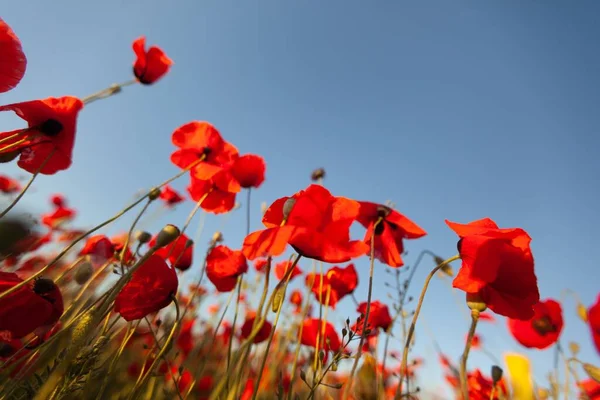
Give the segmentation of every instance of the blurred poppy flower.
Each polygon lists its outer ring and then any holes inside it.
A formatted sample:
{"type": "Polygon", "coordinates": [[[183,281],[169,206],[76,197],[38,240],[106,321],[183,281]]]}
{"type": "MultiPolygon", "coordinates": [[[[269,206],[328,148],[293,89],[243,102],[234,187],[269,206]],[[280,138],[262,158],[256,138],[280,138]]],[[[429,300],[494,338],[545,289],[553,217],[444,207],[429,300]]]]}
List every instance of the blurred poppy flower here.
{"type": "Polygon", "coordinates": [[[259,188],[264,181],[266,165],[263,158],[257,155],[252,154],[248,154],[238,157],[233,163],[231,169],[231,173],[233,176],[239,183],[242,188],[259,188]]]}
{"type": "Polygon", "coordinates": [[[540,301],[540,302],[533,307],[534,315],[530,320],[525,320],[508,319],[508,328],[513,337],[522,345],[529,348],[545,349],[557,342],[563,327],[563,322],[562,309],[559,303],[551,299],[540,301]]]}
{"type": "Polygon", "coordinates": [[[24,129],[0,133],[0,139],[8,140],[0,146],[0,155],[17,152],[21,155],[17,165],[30,173],[35,173],[39,170],[41,174],[51,175],[59,171],[67,169],[72,163],[72,152],[75,140],[76,122],[79,111],[83,108],[83,102],[75,97],[66,96],[58,98],[50,98],[0,106],[0,111],[14,111],[19,117],[28,122],[28,129],[24,129]]]}
{"type": "MultiPolygon", "coordinates": [[[[44,335],[59,320],[63,312],[63,299],[60,290],[51,279],[43,278],[34,279],[33,284],[26,285],[0,300],[0,332],[7,331],[15,340],[34,332],[38,335],[44,335]]],[[[24,281],[13,273],[0,272],[0,293],[4,292],[24,281]]]]}
{"type": "MultiPolygon", "coordinates": [[[[482,344],[481,337],[479,334],[475,333],[472,338],[471,343],[471,350],[477,350],[481,349],[482,344]]],[[[468,338],[468,334],[467,337],[465,338],[465,342],[468,338]]]]}
{"type": "Polygon", "coordinates": [[[153,254],[134,272],[130,280],[116,297],[115,302],[114,310],[122,316],[126,321],[130,321],[140,319],[151,313],[156,312],[169,305],[172,300],[172,296],[176,293],[178,286],[178,279],[175,270],[169,267],[161,257],[153,254]]]}
{"type": "Polygon", "coordinates": [[[23,77],[26,71],[27,59],[22,49],[21,42],[14,32],[2,18],[0,18],[0,93],[6,92],[16,87],[23,77]]]}
{"type": "Polygon", "coordinates": [[[20,277],[27,276],[39,270],[47,264],[47,261],[45,257],[36,255],[29,258],[21,263],[16,271],[20,277]]]}
{"type": "MultiPolygon", "coordinates": [[[[288,272],[292,266],[293,266],[294,262],[288,260],[277,263],[275,266],[274,271],[275,276],[278,280],[282,280],[288,272]]],[[[304,272],[296,264],[290,274],[289,281],[291,281],[295,277],[300,275],[304,272]]]]}
{"type": "Polygon", "coordinates": [[[125,265],[130,266],[134,264],[136,260],[135,256],[128,246],[125,250],[122,258],[120,253],[122,253],[126,242],[127,242],[127,238],[128,234],[123,234],[115,236],[110,239],[114,249],[114,255],[117,260],[121,262],[125,265]]]}
{"type": "Polygon", "coordinates": [[[453,286],[468,293],[480,296],[490,309],[496,313],[513,319],[528,320],[534,316],[533,306],[539,302],[539,293],[537,285],[537,279],[534,272],[534,262],[530,247],[531,237],[521,228],[499,229],[495,222],[488,218],[484,218],[467,224],[462,224],[446,221],[448,225],[460,238],[458,245],[459,252],[462,260],[462,266],[453,282],[453,286]]]}
{"type": "MultiPolygon", "coordinates": [[[[301,344],[315,348],[316,348],[316,338],[323,330],[323,325],[318,318],[311,318],[313,319],[308,319],[303,322],[303,326],[301,338],[301,344]]],[[[325,322],[324,333],[325,340],[321,337],[318,350],[324,349],[326,351],[330,350],[336,352],[340,349],[341,345],[340,339],[333,325],[329,322],[325,322]]]]}
{"type": "Polygon", "coordinates": [[[588,380],[581,381],[577,383],[582,392],[580,396],[581,399],[592,400],[600,400],[600,383],[595,381],[592,379],[586,379],[588,380]]]}
{"type": "Polygon", "coordinates": [[[56,229],[60,228],[63,224],[67,223],[74,219],[76,215],[76,211],[74,209],[67,207],[67,203],[63,196],[55,195],[51,197],[51,202],[55,207],[53,211],[49,213],[42,215],[41,221],[45,225],[51,229],[56,229]]]}
{"type": "MultiPolygon", "coordinates": [[[[272,328],[272,324],[265,320],[258,333],[255,337],[253,341],[254,344],[260,343],[268,339],[271,333],[272,328]]],[[[246,340],[250,335],[253,329],[253,325],[256,318],[255,316],[250,316],[246,318],[246,319],[241,329],[241,337],[246,340]]]]}
{"type": "Polygon", "coordinates": [[[187,319],[183,321],[176,343],[177,346],[182,352],[185,358],[188,356],[194,347],[194,338],[192,330],[195,324],[195,319],[187,319]]]}
{"type": "MultiPolygon", "coordinates": [[[[188,242],[192,243],[189,238],[184,234],[180,234],[175,241],[168,245],[157,250],[154,254],[158,255],[169,261],[174,268],[184,271],[190,268],[193,262],[193,244],[188,247],[188,242]]],[[[156,244],[156,236],[149,241],[149,246],[152,247],[156,244]]]]}
{"type": "MultiPolygon", "coordinates": [[[[372,301],[370,307],[369,318],[367,322],[367,329],[371,330],[368,336],[377,335],[380,328],[384,331],[388,331],[392,324],[392,318],[389,312],[388,306],[378,301],[372,301]]],[[[364,315],[366,315],[366,310],[367,302],[363,302],[358,305],[357,310],[361,315],[357,322],[352,328],[358,335],[362,335],[362,330],[364,326],[364,315]]]]}
{"type": "Polygon", "coordinates": [[[600,294],[597,299],[595,304],[590,307],[588,311],[588,323],[590,327],[594,344],[596,348],[598,353],[600,354],[600,294]]]}
{"type": "Polygon", "coordinates": [[[350,264],[343,269],[337,266],[330,268],[324,276],[321,283],[321,274],[308,274],[306,277],[306,285],[312,284],[311,290],[314,294],[316,299],[325,305],[335,308],[336,304],[345,296],[354,292],[358,284],[358,276],[354,264],[350,264]],[[329,302],[327,302],[327,294],[329,291],[329,302]]]}
{"type": "Polygon", "coordinates": [[[270,255],[275,256],[282,254],[288,243],[302,256],[320,261],[332,263],[344,262],[364,254],[368,247],[361,241],[350,241],[349,229],[358,214],[359,206],[356,201],[341,197],[334,197],[326,189],[321,186],[314,184],[290,197],[280,198],[273,203],[265,213],[262,222],[268,229],[252,233],[245,238],[243,250],[248,259],[253,259],[270,255]]]}
{"type": "Polygon", "coordinates": [[[0,175],[0,192],[4,193],[5,194],[9,194],[14,193],[20,191],[21,187],[20,183],[16,180],[9,177],[5,175],[0,175]]]}
{"type": "Polygon", "coordinates": [[[91,262],[96,266],[102,265],[114,256],[115,252],[114,246],[110,239],[104,235],[94,235],[87,238],[84,246],[79,253],[80,256],[89,256],[91,262]]]}
{"type": "Polygon", "coordinates": [[[253,264],[256,271],[259,272],[264,273],[267,265],[268,263],[267,259],[263,258],[259,259],[256,259],[253,264]]]}
{"type": "Polygon", "coordinates": [[[357,218],[358,222],[367,229],[364,239],[370,250],[371,239],[374,234],[374,245],[375,257],[381,262],[393,267],[399,267],[404,265],[401,255],[404,251],[403,239],[415,239],[425,236],[426,232],[413,222],[401,214],[387,206],[369,202],[359,202],[360,206],[359,214],[357,218]],[[376,222],[381,219],[381,221],[375,226],[376,222]]]}
{"type": "MultiPolygon", "coordinates": [[[[467,381],[469,393],[469,399],[474,400],[488,400],[492,399],[494,400],[507,398],[508,392],[506,382],[502,379],[496,385],[496,390],[494,391],[494,395],[492,398],[492,390],[494,385],[492,379],[483,375],[480,370],[477,369],[467,373],[467,381]]],[[[460,381],[456,382],[451,382],[457,390],[460,390],[460,381]]]]}
{"type": "MultiPolygon", "coordinates": [[[[191,175],[195,178],[201,180],[211,180],[218,172],[224,172],[231,162],[238,157],[238,151],[234,146],[224,140],[218,130],[211,124],[207,122],[194,121],[183,125],[176,129],[172,135],[172,143],[180,149],[172,153],[171,158],[171,162],[182,169],[188,168],[192,163],[202,160],[199,164],[192,168],[191,175]]],[[[230,192],[239,192],[240,188],[239,183],[231,177],[227,181],[229,187],[221,188],[230,192]]]]}
{"type": "Polygon", "coordinates": [[[152,46],[146,51],[145,37],[143,36],[136,39],[133,43],[133,48],[136,58],[133,68],[134,74],[140,83],[148,85],[156,82],[157,81],[168,72],[173,62],[164,52],[162,49],[156,46],[152,46]]]}
{"type": "Polygon", "coordinates": [[[171,207],[176,205],[184,201],[184,197],[176,191],[169,185],[165,185],[161,191],[159,198],[163,200],[167,206],[171,207]]]}
{"type": "Polygon", "coordinates": [[[241,251],[233,250],[224,245],[218,245],[211,250],[206,259],[206,272],[209,279],[215,286],[219,292],[228,292],[234,289],[236,285],[238,276],[246,272],[248,268],[246,260],[241,251]]]}
{"type": "Polygon", "coordinates": [[[490,313],[488,312],[481,312],[479,316],[479,321],[487,321],[491,323],[495,323],[496,321],[495,317],[490,313]]]}
{"type": "Polygon", "coordinates": [[[216,180],[200,180],[192,177],[191,182],[187,189],[192,199],[197,202],[201,201],[200,205],[203,210],[207,212],[211,212],[215,214],[225,213],[233,209],[235,205],[236,194],[222,189],[221,189],[216,180]]]}
{"type": "Polygon", "coordinates": [[[299,312],[302,305],[303,297],[302,293],[300,290],[296,289],[291,292],[289,300],[291,304],[295,306],[296,308],[296,312],[299,312]]]}

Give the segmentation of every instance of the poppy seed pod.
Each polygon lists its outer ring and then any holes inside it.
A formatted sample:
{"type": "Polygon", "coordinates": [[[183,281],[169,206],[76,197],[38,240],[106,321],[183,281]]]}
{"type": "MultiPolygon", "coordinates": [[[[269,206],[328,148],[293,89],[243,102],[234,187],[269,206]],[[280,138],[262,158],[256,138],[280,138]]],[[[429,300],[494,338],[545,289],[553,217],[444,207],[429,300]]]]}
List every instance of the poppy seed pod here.
{"type": "Polygon", "coordinates": [[[487,305],[479,295],[480,294],[474,293],[467,293],[466,296],[466,301],[468,306],[472,311],[473,312],[482,312],[486,310],[487,309],[487,305]]]}
{"type": "Polygon", "coordinates": [[[575,342],[570,342],[569,344],[569,348],[572,354],[575,356],[579,353],[580,349],[580,346],[575,342]]]}
{"type": "Polygon", "coordinates": [[[137,231],[135,235],[137,241],[142,244],[148,243],[151,240],[152,236],[151,234],[145,231],[137,231]]]}
{"type": "Polygon", "coordinates": [[[314,182],[324,179],[324,178],[326,174],[324,168],[318,168],[313,171],[311,175],[311,180],[314,182]]]}
{"type": "Polygon", "coordinates": [[[83,261],[78,267],[75,273],[74,278],[76,282],[80,285],[82,285],[88,281],[91,277],[92,276],[94,271],[93,267],[91,263],[87,261],[83,261]]]}
{"type": "Polygon", "coordinates": [[[293,208],[296,202],[296,199],[292,198],[288,198],[285,202],[283,206],[283,215],[284,219],[287,219],[293,208]]]}
{"type": "Polygon", "coordinates": [[[171,224],[168,224],[160,231],[156,238],[155,248],[160,248],[165,246],[173,242],[180,234],[180,230],[175,226],[171,224]]]}

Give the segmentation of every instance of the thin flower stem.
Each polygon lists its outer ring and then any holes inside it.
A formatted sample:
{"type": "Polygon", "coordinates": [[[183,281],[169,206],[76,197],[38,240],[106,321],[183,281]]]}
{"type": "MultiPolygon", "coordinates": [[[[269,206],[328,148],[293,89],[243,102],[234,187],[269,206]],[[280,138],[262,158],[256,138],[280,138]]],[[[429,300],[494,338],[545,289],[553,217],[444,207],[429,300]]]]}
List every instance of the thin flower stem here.
{"type": "Polygon", "coordinates": [[[467,339],[463,353],[461,357],[460,370],[460,375],[461,389],[463,397],[463,400],[468,400],[469,398],[468,382],[467,375],[467,362],[470,350],[473,337],[475,333],[479,317],[480,311],[472,309],[471,312],[471,323],[468,334],[467,339]]]}
{"type": "Polygon", "coordinates": [[[114,84],[106,88],[86,97],[82,99],[82,102],[87,105],[97,100],[104,99],[121,92],[122,88],[133,84],[138,83],[137,79],[135,79],[119,84],[114,84]]]}
{"type": "MultiPolygon", "coordinates": [[[[278,321],[280,317],[281,311],[283,308],[281,304],[277,310],[276,316],[273,322],[271,330],[264,353],[256,381],[254,386],[252,400],[256,400],[258,394],[258,390],[262,377],[266,362],[269,354],[269,350],[275,333],[278,321]]],[[[285,294],[291,275],[291,273],[287,278],[284,285],[283,291],[285,294]]],[[[300,259],[300,256],[296,257],[300,259]]]]}
{"type": "MultiPolygon", "coordinates": [[[[32,184],[41,171],[49,161],[52,157],[56,151],[56,147],[55,149],[51,151],[44,161],[42,163],[38,169],[32,176],[27,183],[23,188],[18,195],[4,211],[0,215],[0,219],[2,218],[15,206],[32,184]]],[[[0,298],[2,298],[1,294],[0,298]]]]}
{"type": "MultiPolygon", "coordinates": [[[[369,319],[372,295],[372,291],[374,271],[375,249],[375,233],[372,234],[370,244],[370,267],[368,292],[366,308],[361,336],[351,372],[345,385],[342,399],[347,399],[351,389],[355,372],[358,366],[359,359],[361,358],[364,341],[368,333],[366,333],[369,319]]],[[[379,224],[384,220],[381,216],[374,224],[373,231],[374,232],[379,224]]]]}
{"type": "MultiPolygon", "coordinates": [[[[323,318],[323,308],[322,295],[324,276],[324,267],[322,262],[319,262],[320,273],[319,290],[318,294],[319,310],[319,322],[321,322],[323,318]]],[[[317,374],[318,360],[318,355],[320,346],[321,334],[320,329],[317,333],[315,349],[314,357],[313,362],[313,370],[315,375],[317,374]]]]}
{"type": "Polygon", "coordinates": [[[438,270],[450,263],[461,258],[458,254],[444,261],[434,268],[429,274],[426,279],[419,298],[408,333],[404,347],[401,366],[400,369],[400,377],[395,396],[396,400],[401,398],[403,381],[408,362],[408,353],[416,325],[429,283],[438,270]]]}
{"type": "MultiPolygon", "coordinates": [[[[241,345],[237,352],[238,356],[232,362],[234,374],[238,368],[242,369],[245,362],[239,363],[241,357],[244,356],[244,360],[247,355],[246,351],[252,344],[255,338],[264,324],[269,308],[274,301],[282,285],[284,285],[282,296],[282,298],[285,298],[285,291],[292,272],[296,266],[302,255],[297,255],[291,268],[289,268],[284,277],[278,284],[273,291],[267,302],[267,305],[265,315],[257,314],[257,318],[260,317],[260,321],[253,326],[253,329],[249,335],[241,345]]],[[[214,400],[218,399],[229,379],[229,374],[226,374],[215,386],[208,400],[214,400]]],[[[264,291],[268,291],[268,287],[266,284],[264,291]]],[[[282,306],[278,308],[281,310],[282,306]]]]}
{"type": "MultiPolygon", "coordinates": [[[[118,219],[150,196],[154,189],[158,189],[167,184],[180,177],[202,161],[203,161],[203,157],[201,157],[179,173],[149,191],[142,197],[125,208],[111,218],[105,221],[84,233],[63,249],[53,260],[40,270],[23,281],[1,293],[0,294],[0,299],[1,299],[15,292],[36,278],[40,276],[53,266],[70,250],[78,243],[86,237],[96,231],[108,225],[118,219]]],[[[0,214],[0,219],[3,215],[5,214],[0,214]]]]}
{"type": "Polygon", "coordinates": [[[561,357],[563,361],[565,368],[565,377],[564,390],[565,400],[568,400],[570,395],[570,375],[569,360],[565,355],[562,348],[561,344],[557,340],[556,346],[557,350],[561,357]]]}
{"type": "MultiPolygon", "coordinates": [[[[403,314],[404,310],[404,304],[406,299],[407,293],[415,273],[422,260],[424,255],[428,254],[434,257],[437,255],[431,251],[426,249],[420,252],[415,263],[411,266],[411,270],[408,278],[402,291],[401,295],[398,309],[392,320],[390,327],[393,327],[398,317],[403,314]]],[[[387,351],[391,334],[391,328],[390,331],[386,333],[386,337],[384,347],[384,351],[382,363],[382,371],[385,371],[386,362],[387,358],[387,351]]],[[[398,287],[400,289],[399,280],[399,272],[396,276],[398,287]]]]}
{"type": "Polygon", "coordinates": [[[137,393],[146,383],[159,360],[163,358],[173,339],[179,327],[179,323],[180,311],[178,302],[176,296],[172,295],[172,300],[176,310],[176,318],[172,328],[169,334],[159,352],[148,369],[144,375],[142,379],[137,382],[131,392],[129,399],[137,399],[137,393]]]}
{"type": "Polygon", "coordinates": [[[121,274],[124,274],[124,265],[126,261],[126,253],[128,249],[129,244],[131,240],[131,237],[136,226],[144,213],[145,213],[152,201],[153,200],[149,199],[148,200],[133,222],[126,237],[126,239],[120,254],[119,255],[121,271],[121,274]]]}

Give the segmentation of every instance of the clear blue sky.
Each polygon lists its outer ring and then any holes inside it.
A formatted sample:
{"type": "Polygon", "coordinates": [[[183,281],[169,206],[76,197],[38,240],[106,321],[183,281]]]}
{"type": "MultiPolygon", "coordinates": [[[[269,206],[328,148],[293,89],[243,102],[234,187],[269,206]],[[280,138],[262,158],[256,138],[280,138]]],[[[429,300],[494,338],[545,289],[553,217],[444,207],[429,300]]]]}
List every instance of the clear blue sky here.
{"type": "MultiPolygon", "coordinates": [[[[563,2],[553,1],[389,1],[327,0],[198,1],[114,0],[90,2],[29,0],[8,2],[2,6],[2,16],[20,37],[29,62],[26,76],[18,88],[0,96],[1,104],[62,95],[86,96],[112,83],[130,80],[133,57],[131,42],[140,35],[161,46],[176,63],[168,75],[152,87],[130,87],[116,97],[90,105],[81,113],[72,169],[40,180],[23,204],[44,212],[49,193],[64,192],[80,212],[79,225],[93,225],[128,204],[134,192],[162,181],[178,171],[170,162],[170,134],[176,127],[194,119],[211,121],[240,151],[262,154],[268,162],[267,181],[254,198],[253,229],[258,229],[259,202],[273,200],[306,187],[311,170],[322,165],[327,171],[326,186],[336,195],[381,202],[392,199],[400,210],[428,231],[428,237],[408,243],[410,264],[424,247],[447,257],[456,253],[456,238],[443,219],[465,222],[487,216],[507,227],[519,226],[530,232],[542,297],[559,297],[563,288],[575,289],[589,305],[598,293],[599,194],[600,54],[597,50],[599,4],[594,1],[563,2]]],[[[467,326],[447,286],[436,280],[425,303],[422,320],[435,333],[443,349],[455,358],[461,353],[467,326]]],[[[592,348],[587,327],[574,317],[574,301],[567,299],[564,341],[578,339],[588,361],[598,364],[600,359],[592,348]]],[[[244,216],[239,211],[226,219],[209,218],[208,231],[223,227],[229,246],[238,247],[244,235],[244,216]]],[[[489,350],[498,354],[501,349],[521,350],[508,335],[503,319],[496,327],[482,325],[480,331],[489,350]]],[[[423,376],[432,382],[441,376],[423,323],[417,330],[417,353],[430,358],[423,376]]],[[[534,357],[536,377],[543,378],[552,362],[552,352],[524,352],[534,357]]],[[[376,298],[386,300],[384,265],[376,271],[376,298]]],[[[367,259],[357,262],[363,280],[356,297],[366,298],[367,259]]],[[[186,204],[165,220],[181,224],[193,204],[186,204]]],[[[21,125],[13,115],[0,115],[2,131],[21,125]]],[[[486,356],[474,353],[469,364],[490,371],[486,356]]],[[[351,301],[345,300],[336,312],[338,320],[354,311],[351,301]]],[[[430,266],[424,264],[414,281],[421,284],[430,266]]],[[[15,167],[2,164],[2,172],[19,173],[15,167]]],[[[174,184],[183,190],[188,178],[174,184]]]]}

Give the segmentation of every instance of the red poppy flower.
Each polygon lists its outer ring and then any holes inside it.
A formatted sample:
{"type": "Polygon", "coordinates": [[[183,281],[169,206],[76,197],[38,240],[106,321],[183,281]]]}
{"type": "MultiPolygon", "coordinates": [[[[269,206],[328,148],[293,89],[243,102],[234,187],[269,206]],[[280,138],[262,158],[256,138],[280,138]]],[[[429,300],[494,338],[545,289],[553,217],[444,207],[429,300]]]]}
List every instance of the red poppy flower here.
{"type": "MultiPolygon", "coordinates": [[[[272,324],[265,320],[257,335],[255,337],[253,341],[254,344],[260,343],[268,339],[271,333],[272,328],[272,324]]],[[[241,329],[241,336],[244,340],[249,337],[253,329],[253,325],[256,318],[255,316],[247,317],[241,329]]]]}
{"type": "MultiPolygon", "coordinates": [[[[201,159],[203,160],[191,170],[192,176],[200,180],[208,180],[214,177],[217,173],[226,171],[226,169],[238,156],[238,151],[234,146],[224,140],[217,129],[207,122],[194,121],[181,126],[174,131],[172,135],[172,143],[180,149],[171,154],[171,161],[177,166],[183,169],[187,168],[193,163],[201,159]]],[[[221,188],[230,192],[238,192],[240,189],[239,183],[234,179],[228,179],[228,183],[231,187],[225,188],[221,188]]]]}
{"type": "Polygon", "coordinates": [[[449,227],[461,238],[458,244],[459,252],[462,259],[462,265],[453,283],[453,287],[460,289],[471,294],[479,295],[489,308],[496,313],[513,319],[528,320],[534,316],[533,306],[539,302],[539,293],[537,285],[537,279],[534,272],[534,262],[530,247],[531,237],[521,228],[499,229],[495,222],[488,218],[465,224],[460,224],[446,221],[449,227]]]}
{"type": "MultiPolygon", "coordinates": [[[[323,332],[323,323],[317,318],[311,318],[313,319],[308,319],[303,322],[303,326],[301,338],[301,344],[315,348],[316,348],[316,339],[319,332],[323,332]]],[[[341,341],[333,325],[329,322],[325,322],[324,335],[325,339],[324,341],[322,335],[319,342],[319,350],[323,349],[326,351],[330,351],[337,352],[341,346],[341,341]]]]}
{"type": "Polygon", "coordinates": [[[288,243],[302,256],[325,262],[333,263],[344,262],[364,254],[368,248],[362,241],[350,241],[349,229],[359,212],[359,202],[341,197],[334,197],[324,187],[317,185],[310,185],[306,190],[298,192],[290,198],[286,197],[276,200],[263,215],[263,223],[268,229],[252,233],[245,238],[244,245],[244,253],[250,260],[259,257],[281,255],[288,243]]]}
{"type": "Polygon", "coordinates": [[[96,266],[101,265],[105,263],[114,256],[115,250],[112,242],[104,235],[95,235],[89,237],[86,242],[79,254],[81,256],[86,255],[90,257],[90,261],[96,266]]]}
{"type": "Polygon", "coordinates": [[[16,87],[23,77],[26,69],[27,60],[22,48],[20,41],[14,32],[5,21],[0,18],[0,93],[6,92],[16,87]]]}
{"type": "MultiPolygon", "coordinates": [[[[294,263],[290,261],[283,261],[276,264],[274,269],[274,273],[278,280],[282,280],[294,263]]],[[[293,270],[291,271],[289,281],[291,281],[295,277],[302,274],[303,272],[298,265],[295,265],[293,270]]]]}
{"type": "MultiPolygon", "coordinates": [[[[479,334],[475,333],[472,338],[471,343],[471,350],[477,350],[481,349],[482,343],[481,338],[479,334]]],[[[465,338],[465,342],[468,338],[468,334],[467,337],[465,338]]]]}
{"type": "MultiPolygon", "coordinates": [[[[5,194],[9,194],[14,193],[20,191],[21,187],[20,183],[16,180],[9,177],[5,175],[0,175],[0,192],[4,193],[5,194]]],[[[0,27],[1,25],[1,19],[0,21],[0,27]]]]}
{"type": "MultiPolygon", "coordinates": [[[[52,236],[50,232],[45,234],[39,232],[31,231],[23,238],[17,241],[10,246],[10,255],[16,259],[22,255],[26,253],[35,251],[39,249],[44,245],[50,243],[52,239],[52,236]]],[[[6,258],[5,263],[9,260],[6,258]]]]}
{"type": "Polygon", "coordinates": [[[600,400],[600,384],[592,379],[586,379],[588,380],[581,381],[577,383],[582,392],[580,396],[581,399],[596,400],[600,400]]]}
{"type": "Polygon", "coordinates": [[[255,260],[253,264],[256,271],[264,273],[267,265],[268,263],[267,259],[266,259],[262,258],[264,259],[259,259],[255,260]]]}
{"type": "Polygon", "coordinates": [[[354,292],[358,284],[358,276],[354,264],[349,264],[346,268],[341,268],[336,266],[329,269],[323,277],[323,282],[321,283],[321,274],[308,274],[306,278],[306,285],[312,284],[311,290],[314,294],[316,299],[325,305],[335,308],[337,302],[345,296],[354,292]],[[327,294],[329,291],[329,301],[327,304],[327,294]]]}
{"type": "MultiPolygon", "coordinates": [[[[386,332],[391,326],[393,321],[387,305],[378,301],[372,301],[370,307],[369,317],[366,328],[371,330],[369,336],[378,334],[380,328],[386,332]]],[[[364,324],[364,317],[360,317],[352,329],[359,335],[361,335],[364,324]]],[[[362,316],[366,315],[366,310],[367,302],[361,302],[357,308],[357,310],[362,316]]]]}
{"type": "Polygon", "coordinates": [[[137,38],[133,43],[133,47],[136,57],[133,68],[134,74],[140,83],[149,85],[154,83],[157,81],[168,72],[173,62],[164,52],[162,49],[156,46],[152,46],[146,51],[145,49],[146,45],[144,36],[137,38]]]}
{"type": "Polygon", "coordinates": [[[184,201],[184,197],[181,195],[170,186],[166,184],[161,191],[159,198],[165,201],[167,206],[171,207],[184,201]]]}
{"type": "Polygon", "coordinates": [[[29,258],[21,263],[17,270],[19,276],[21,277],[25,276],[29,276],[30,274],[38,271],[47,264],[47,260],[42,256],[37,255],[29,258]]]}
{"type": "MultiPolygon", "coordinates": [[[[190,268],[193,262],[193,245],[189,246],[187,245],[190,240],[185,234],[180,234],[175,241],[168,245],[157,250],[154,254],[158,255],[169,261],[174,268],[184,271],[190,268]]],[[[156,244],[156,236],[149,242],[149,246],[152,247],[156,244]]]]}
{"type": "Polygon", "coordinates": [[[195,319],[186,319],[183,323],[178,337],[176,342],[177,346],[183,353],[184,357],[188,356],[194,347],[194,337],[192,333],[193,328],[195,324],[195,319]]]}
{"type": "Polygon", "coordinates": [[[531,319],[526,321],[514,319],[508,319],[508,326],[509,330],[515,339],[522,345],[529,348],[545,349],[557,342],[563,327],[562,309],[559,303],[553,300],[550,299],[540,302],[533,307],[534,315],[531,319]]]}
{"type": "Polygon", "coordinates": [[[6,105],[0,107],[0,111],[14,111],[19,117],[28,122],[28,129],[0,133],[0,139],[13,138],[0,145],[0,155],[17,152],[21,155],[17,165],[32,174],[38,171],[43,174],[51,175],[59,171],[67,169],[72,163],[72,152],[75,140],[76,122],[78,113],[83,107],[83,102],[75,97],[65,96],[58,98],[50,98],[6,105]],[[49,157],[43,168],[41,167],[49,157]]]}
{"type": "Polygon", "coordinates": [[[588,321],[591,331],[593,340],[596,348],[600,355],[600,294],[597,299],[595,304],[589,308],[588,313],[588,321]]]}
{"type": "Polygon", "coordinates": [[[291,292],[290,297],[290,303],[296,307],[296,311],[298,311],[302,305],[303,297],[302,293],[300,290],[296,289],[291,292]]]}
{"type": "Polygon", "coordinates": [[[360,211],[357,219],[367,230],[364,241],[368,245],[370,250],[371,238],[375,235],[374,245],[375,257],[381,262],[393,267],[399,267],[404,265],[401,255],[404,251],[403,239],[415,239],[425,236],[426,232],[413,222],[401,214],[387,206],[369,202],[360,202],[360,211]],[[381,222],[375,227],[375,223],[381,218],[381,222]]]}
{"type": "Polygon", "coordinates": [[[200,180],[192,177],[190,186],[187,189],[190,196],[196,202],[201,201],[201,207],[204,211],[216,214],[226,213],[234,208],[235,202],[236,194],[221,189],[216,180],[200,180]]]}
{"type": "Polygon", "coordinates": [[[206,272],[209,279],[215,286],[219,292],[228,292],[234,289],[236,285],[238,276],[246,272],[248,268],[246,260],[241,251],[233,250],[224,245],[220,245],[213,248],[208,255],[206,259],[206,272]]]}
{"type": "Polygon", "coordinates": [[[479,400],[502,399],[507,397],[508,392],[506,384],[504,380],[501,380],[497,383],[495,393],[493,397],[491,397],[493,386],[493,381],[489,378],[483,375],[477,368],[476,370],[467,374],[467,381],[469,393],[469,400],[479,400]]]}
{"type": "Polygon", "coordinates": [[[239,182],[240,186],[244,188],[259,188],[264,181],[266,165],[263,158],[257,155],[251,154],[247,154],[236,159],[231,168],[231,173],[235,179],[239,182]]]}
{"type": "MultiPolygon", "coordinates": [[[[51,279],[44,278],[35,279],[32,285],[26,285],[0,300],[0,332],[8,331],[13,339],[21,338],[33,332],[40,335],[45,333],[59,320],[63,312],[63,299],[60,290],[51,279]]],[[[13,273],[0,272],[0,293],[4,292],[24,281],[13,273]]]]}
{"type": "Polygon", "coordinates": [[[66,206],[66,202],[61,199],[60,205],[56,206],[53,212],[42,215],[41,221],[45,225],[51,229],[58,229],[64,224],[69,222],[75,218],[76,214],[75,210],[66,206]]]}
{"type": "Polygon", "coordinates": [[[130,280],[116,297],[115,302],[114,311],[118,313],[127,321],[138,320],[167,306],[172,302],[172,296],[176,293],[178,286],[178,279],[175,270],[169,267],[161,257],[153,254],[134,272],[130,280]]]}

